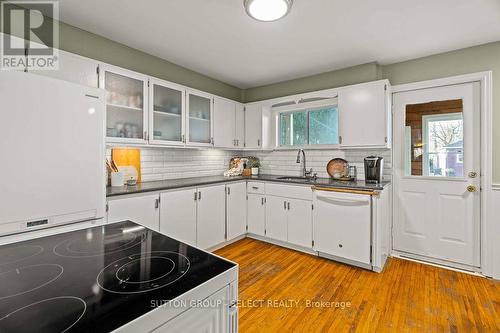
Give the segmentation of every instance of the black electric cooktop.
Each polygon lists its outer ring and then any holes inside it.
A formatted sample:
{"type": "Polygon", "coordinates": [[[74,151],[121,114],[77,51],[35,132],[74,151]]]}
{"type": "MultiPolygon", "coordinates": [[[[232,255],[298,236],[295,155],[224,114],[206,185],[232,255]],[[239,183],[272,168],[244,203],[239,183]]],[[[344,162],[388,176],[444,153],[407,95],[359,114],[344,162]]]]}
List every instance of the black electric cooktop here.
{"type": "Polygon", "coordinates": [[[96,227],[0,246],[0,333],[38,332],[109,332],[152,310],[153,301],[163,302],[173,299],[234,266],[234,264],[129,221],[96,227]]]}

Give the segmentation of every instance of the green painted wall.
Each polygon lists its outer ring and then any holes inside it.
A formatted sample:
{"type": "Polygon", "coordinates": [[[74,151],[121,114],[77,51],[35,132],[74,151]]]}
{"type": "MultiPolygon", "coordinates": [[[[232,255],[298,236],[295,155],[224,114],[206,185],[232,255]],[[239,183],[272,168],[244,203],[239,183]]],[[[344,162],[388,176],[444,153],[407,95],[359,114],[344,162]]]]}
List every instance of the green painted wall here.
{"type": "Polygon", "coordinates": [[[482,71],[493,70],[493,164],[494,170],[493,177],[495,183],[500,183],[500,131],[496,130],[500,127],[500,42],[496,42],[473,47],[411,60],[384,66],[379,66],[373,63],[353,67],[298,79],[245,90],[243,94],[244,102],[250,102],[305,92],[386,78],[394,85],[482,71]]]}
{"type": "Polygon", "coordinates": [[[246,102],[251,102],[300,93],[314,91],[370,81],[377,80],[379,72],[377,63],[370,63],[361,65],[301,78],[244,90],[242,99],[246,102]]]}
{"type": "Polygon", "coordinates": [[[493,181],[500,184],[500,131],[498,130],[500,127],[500,42],[496,42],[445,53],[403,62],[384,66],[382,66],[382,74],[384,78],[388,78],[392,85],[445,77],[462,74],[491,70],[493,71],[493,170],[493,181]]]}
{"type": "Polygon", "coordinates": [[[177,65],[170,62],[105,38],[66,24],[60,23],[60,49],[94,59],[163,79],[198,89],[224,97],[235,100],[240,101],[242,96],[242,91],[238,88],[177,65]]]}
{"type": "MultiPolygon", "coordinates": [[[[162,59],[103,37],[89,32],[59,21],[59,48],[66,51],[107,63],[132,70],[193,88],[205,91],[220,96],[239,101],[242,101],[242,90],[238,88],[162,59]]],[[[41,31],[42,34],[53,33],[50,31],[41,31]]],[[[51,18],[45,17],[46,20],[52,20],[51,18]]]]}

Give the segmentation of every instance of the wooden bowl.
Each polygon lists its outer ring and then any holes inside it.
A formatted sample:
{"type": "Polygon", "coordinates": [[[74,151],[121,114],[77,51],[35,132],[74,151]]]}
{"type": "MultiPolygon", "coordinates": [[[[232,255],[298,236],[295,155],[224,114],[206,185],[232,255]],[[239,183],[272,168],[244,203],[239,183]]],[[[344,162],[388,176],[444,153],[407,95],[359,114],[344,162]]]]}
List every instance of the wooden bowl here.
{"type": "Polygon", "coordinates": [[[346,175],[348,166],[348,162],[345,160],[341,158],[334,158],[328,162],[326,169],[328,174],[333,178],[336,179],[344,177],[346,175]],[[334,177],[334,173],[335,175],[336,173],[340,173],[341,177],[334,177]]]}

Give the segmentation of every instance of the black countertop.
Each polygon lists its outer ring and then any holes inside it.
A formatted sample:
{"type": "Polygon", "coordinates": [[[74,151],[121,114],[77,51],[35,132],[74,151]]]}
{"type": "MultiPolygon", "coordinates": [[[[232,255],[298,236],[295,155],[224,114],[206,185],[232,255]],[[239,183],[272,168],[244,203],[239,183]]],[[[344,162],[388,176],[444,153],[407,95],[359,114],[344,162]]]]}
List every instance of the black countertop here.
{"type": "Polygon", "coordinates": [[[385,181],[380,184],[371,184],[364,181],[340,181],[329,178],[317,178],[315,181],[302,179],[288,180],[279,178],[287,176],[279,175],[260,175],[258,176],[245,177],[239,176],[229,177],[219,176],[197,177],[146,182],[140,183],[134,186],[110,187],[107,188],[107,197],[138,193],[149,192],[182,188],[199,186],[249,180],[254,181],[276,182],[289,184],[308,185],[310,186],[315,185],[336,188],[343,188],[359,190],[381,190],[391,182],[385,181]]]}
{"type": "Polygon", "coordinates": [[[126,221],[0,246],[0,333],[39,332],[109,332],[129,322],[154,309],[154,305],[174,299],[235,266],[235,264],[128,221],[126,221]]]}

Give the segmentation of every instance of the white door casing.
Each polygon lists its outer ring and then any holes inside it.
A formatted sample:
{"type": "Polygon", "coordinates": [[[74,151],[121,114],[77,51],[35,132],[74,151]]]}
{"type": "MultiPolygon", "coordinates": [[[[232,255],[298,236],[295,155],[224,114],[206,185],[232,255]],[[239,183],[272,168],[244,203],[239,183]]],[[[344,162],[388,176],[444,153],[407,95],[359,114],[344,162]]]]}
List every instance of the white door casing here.
{"type": "Polygon", "coordinates": [[[466,83],[453,85],[395,93],[393,97],[394,113],[394,201],[393,246],[395,250],[423,257],[429,260],[443,260],[447,262],[475,267],[480,267],[480,158],[480,83],[466,83]],[[463,135],[464,143],[463,160],[464,166],[463,177],[410,176],[405,174],[405,117],[407,105],[450,100],[461,99],[463,104],[463,135]],[[467,188],[470,185],[477,187],[477,192],[468,192],[467,188]],[[477,177],[473,178],[469,177],[469,172],[477,172],[477,177]]]}

